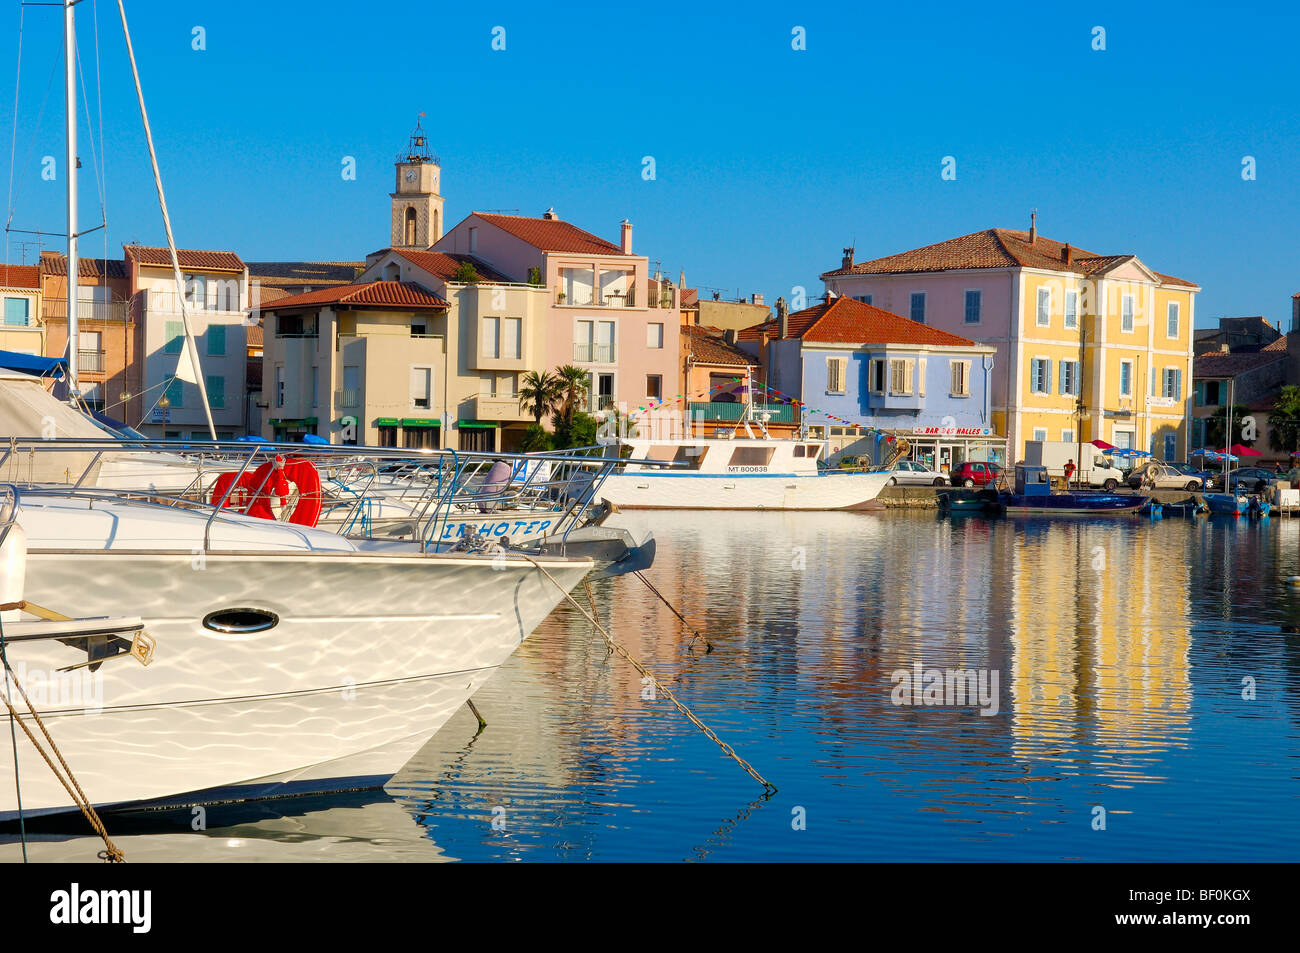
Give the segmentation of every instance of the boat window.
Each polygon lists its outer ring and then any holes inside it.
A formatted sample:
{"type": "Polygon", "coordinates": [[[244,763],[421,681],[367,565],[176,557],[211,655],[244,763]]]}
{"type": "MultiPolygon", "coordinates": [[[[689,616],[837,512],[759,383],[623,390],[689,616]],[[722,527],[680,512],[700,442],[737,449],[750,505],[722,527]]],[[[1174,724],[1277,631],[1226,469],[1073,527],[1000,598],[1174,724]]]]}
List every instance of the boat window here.
{"type": "Polygon", "coordinates": [[[793,449],[793,454],[795,458],[801,458],[805,457],[806,446],[802,445],[796,445],[793,449]]]}
{"type": "Polygon", "coordinates": [[[646,458],[659,461],[669,461],[674,460],[681,448],[671,445],[651,445],[646,453],[646,458]]]}
{"type": "Polygon", "coordinates": [[[692,469],[700,469],[707,453],[708,447],[700,445],[686,445],[677,448],[673,459],[674,463],[685,463],[692,469]]]}
{"type": "Polygon", "coordinates": [[[808,458],[814,459],[818,457],[821,449],[820,445],[815,444],[811,445],[807,445],[806,449],[808,458]]]}
{"type": "Polygon", "coordinates": [[[766,467],[774,454],[774,447],[737,447],[733,451],[728,464],[728,468],[741,467],[766,467]]]}

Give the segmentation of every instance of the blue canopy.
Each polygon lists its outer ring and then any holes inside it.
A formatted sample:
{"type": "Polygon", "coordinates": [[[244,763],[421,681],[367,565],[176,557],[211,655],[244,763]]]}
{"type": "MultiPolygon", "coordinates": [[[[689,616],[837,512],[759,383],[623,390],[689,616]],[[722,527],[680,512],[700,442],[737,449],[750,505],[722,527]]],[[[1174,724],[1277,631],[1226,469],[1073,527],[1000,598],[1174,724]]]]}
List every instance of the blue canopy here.
{"type": "Polygon", "coordinates": [[[242,435],[235,438],[239,442],[270,443],[267,439],[256,435],[242,435]]]}
{"type": "Polygon", "coordinates": [[[67,367],[67,357],[49,358],[0,350],[0,369],[9,370],[33,374],[44,377],[51,376],[61,376],[67,367]]]}
{"type": "Polygon", "coordinates": [[[1150,452],[1126,448],[1116,448],[1111,450],[1105,451],[1106,455],[1114,456],[1138,458],[1148,457],[1152,456],[1150,452]]]}
{"type": "Polygon", "coordinates": [[[301,443],[302,442],[306,444],[321,445],[328,445],[330,441],[315,434],[308,433],[303,435],[301,443]]]}

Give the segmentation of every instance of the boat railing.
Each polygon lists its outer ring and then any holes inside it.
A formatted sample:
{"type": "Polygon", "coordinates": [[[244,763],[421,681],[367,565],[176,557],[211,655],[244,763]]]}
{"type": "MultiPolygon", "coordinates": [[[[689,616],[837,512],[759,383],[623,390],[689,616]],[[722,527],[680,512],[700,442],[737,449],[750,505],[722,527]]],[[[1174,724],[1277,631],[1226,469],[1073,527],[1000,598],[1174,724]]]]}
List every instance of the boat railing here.
{"type": "Polygon", "coordinates": [[[111,498],[208,510],[202,548],[210,550],[213,524],[224,517],[244,513],[248,501],[266,494],[275,470],[271,466],[255,481],[249,479],[265,464],[300,459],[313,463],[321,477],[322,518],[317,527],[346,536],[370,536],[384,504],[395,500],[411,536],[425,551],[439,546],[448,523],[469,515],[518,512],[547,513],[555,521],[550,533],[566,538],[595,502],[604,479],[624,461],[598,446],[531,454],[282,443],[217,442],[176,446],[149,440],[11,437],[0,443],[0,474],[16,483],[87,498],[111,498]],[[159,449],[166,449],[170,466],[179,460],[194,467],[193,475],[171,487],[149,485],[154,471],[143,472],[137,485],[97,485],[98,474],[110,461],[129,459],[146,463],[159,449]],[[28,461],[64,453],[69,465],[28,466],[28,461]],[[229,483],[217,494],[220,474],[229,474],[229,483]]]}

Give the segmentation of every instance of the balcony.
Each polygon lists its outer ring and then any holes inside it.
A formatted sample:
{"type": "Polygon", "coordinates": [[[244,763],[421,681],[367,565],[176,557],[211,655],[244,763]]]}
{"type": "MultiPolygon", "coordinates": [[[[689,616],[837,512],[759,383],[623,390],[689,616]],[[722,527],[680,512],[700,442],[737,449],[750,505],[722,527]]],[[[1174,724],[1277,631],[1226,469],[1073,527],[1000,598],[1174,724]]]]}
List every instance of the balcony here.
{"type": "Polygon", "coordinates": [[[105,352],[101,350],[78,349],[78,370],[82,372],[103,373],[105,368],[105,352]]]}
{"type": "Polygon", "coordinates": [[[567,296],[560,298],[557,294],[557,303],[562,306],[605,309],[612,308],[633,308],[637,306],[635,300],[635,290],[630,290],[626,292],[607,292],[602,295],[594,296],[590,293],[582,294],[576,294],[571,298],[567,296]]]}
{"type": "Polygon", "coordinates": [[[205,312],[212,313],[239,314],[243,313],[237,288],[219,290],[210,285],[206,295],[202,294],[181,296],[172,291],[162,291],[154,290],[137,292],[137,298],[143,311],[164,314],[180,314],[182,301],[187,312],[193,314],[205,312]]]}
{"type": "MultiPolygon", "coordinates": [[[[125,322],[130,318],[125,301],[98,301],[82,300],[77,303],[76,315],[79,321],[125,322]]],[[[67,299],[44,298],[42,309],[42,314],[46,320],[66,321],[68,317],[67,299]]]]}
{"type": "MultiPolygon", "coordinates": [[[[714,421],[734,423],[741,419],[747,405],[739,402],[709,401],[711,402],[689,402],[690,417],[706,421],[714,421]]],[[[762,414],[768,414],[770,423],[796,423],[797,419],[792,404],[754,404],[752,409],[755,417],[761,419],[762,414]]]]}
{"type": "Polygon", "coordinates": [[[574,343],[574,361],[580,363],[599,363],[606,364],[615,362],[615,347],[611,344],[574,343]]]}
{"type": "Polygon", "coordinates": [[[345,388],[335,392],[335,406],[340,409],[357,409],[362,406],[361,395],[361,388],[345,388]]]}

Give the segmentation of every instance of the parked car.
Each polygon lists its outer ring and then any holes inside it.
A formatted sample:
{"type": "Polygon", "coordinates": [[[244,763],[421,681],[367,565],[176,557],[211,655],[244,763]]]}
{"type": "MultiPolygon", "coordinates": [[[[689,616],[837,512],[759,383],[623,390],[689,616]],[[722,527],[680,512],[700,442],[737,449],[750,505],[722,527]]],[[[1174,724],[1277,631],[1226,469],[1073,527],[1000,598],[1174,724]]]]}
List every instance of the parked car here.
{"type": "Polygon", "coordinates": [[[1234,492],[1239,489],[1245,492],[1264,492],[1278,479],[1278,475],[1272,470],[1258,467],[1233,468],[1227,475],[1227,485],[1225,485],[1225,473],[1220,473],[1215,475],[1214,483],[1217,488],[1226,492],[1234,492]]]}
{"type": "Polygon", "coordinates": [[[955,466],[950,475],[950,481],[953,486],[974,487],[983,487],[997,482],[1002,474],[1002,467],[996,463],[986,462],[965,462],[955,466]]]}
{"type": "Polygon", "coordinates": [[[922,464],[912,461],[899,461],[890,473],[888,485],[914,485],[943,486],[948,484],[948,477],[943,473],[928,469],[922,464]]]}
{"type": "Polygon", "coordinates": [[[1129,487],[1135,490],[1145,487],[1152,487],[1156,489],[1185,489],[1189,491],[1202,491],[1205,487],[1210,475],[1196,470],[1189,465],[1151,461],[1139,465],[1129,472],[1126,482],[1129,487]]]}

